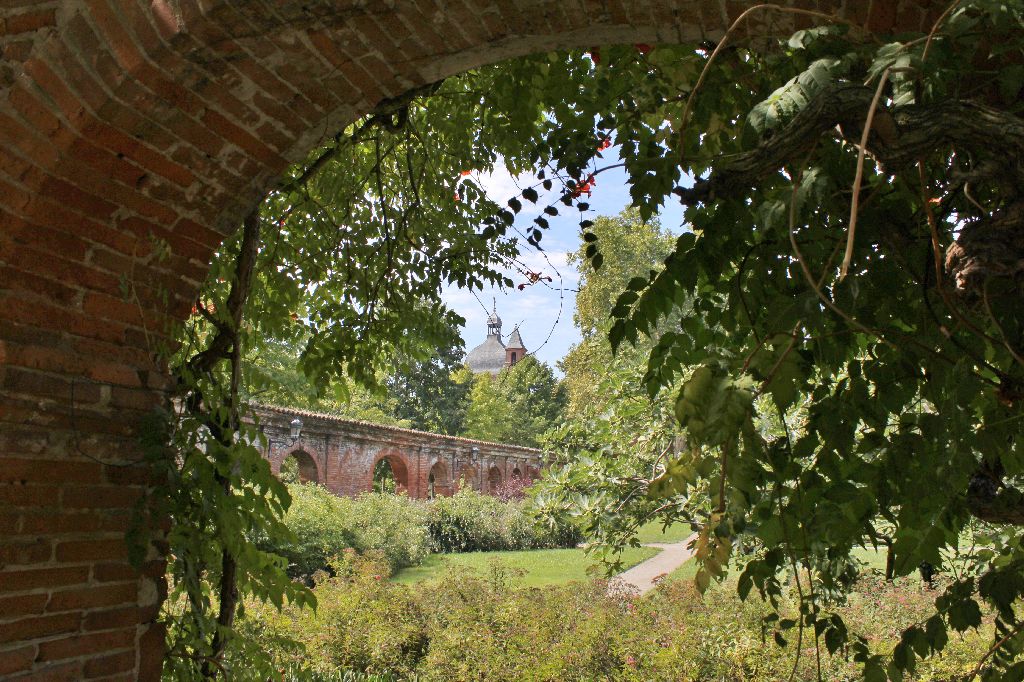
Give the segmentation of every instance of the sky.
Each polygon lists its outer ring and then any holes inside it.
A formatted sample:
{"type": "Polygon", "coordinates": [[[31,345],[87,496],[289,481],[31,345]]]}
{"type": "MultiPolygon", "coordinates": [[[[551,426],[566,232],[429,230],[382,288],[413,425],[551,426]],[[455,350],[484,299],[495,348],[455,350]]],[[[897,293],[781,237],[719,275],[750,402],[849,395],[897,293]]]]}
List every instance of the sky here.
{"type": "MultiPolygon", "coordinates": [[[[551,228],[545,231],[541,243],[543,254],[524,243],[520,244],[520,258],[529,270],[551,276],[554,280],[548,287],[541,284],[507,289],[491,288],[473,292],[455,287],[446,288],[442,295],[445,303],[467,321],[462,334],[467,352],[483,341],[486,335],[486,318],[495,299],[502,326],[503,342],[507,340],[514,327],[518,324],[525,347],[539,359],[557,369],[557,363],[581,337],[572,321],[579,274],[567,261],[567,254],[575,251],[580,243],[579,214],[574,209],[556,217],[547,217],[551,228]]],[[[587,217],[592,220],[597,216],[617,214],[630,204],[625,171],[619,168],[600,173],[589,200],[590,208],[587,217]]],[[[514,178],[502,167],[490,175],[478,178],[489,197],[500,205],[537,180],[529,176],[514,178]]],[[[555,196],[554,191],[542,195],[537,205],[523,200],[523,209],[516,219],[516,226],[523,230],[555,196]]],[[[660,217],[663,226],[676,234],[682,231],[682,206],[669,197],[660,217]]],[[[605,151],[599,167],[619,163],[616,146],[605,151]]],[[[526,281],[522,274],[509,270],[508,275],[516,285],[526,281]]]]}

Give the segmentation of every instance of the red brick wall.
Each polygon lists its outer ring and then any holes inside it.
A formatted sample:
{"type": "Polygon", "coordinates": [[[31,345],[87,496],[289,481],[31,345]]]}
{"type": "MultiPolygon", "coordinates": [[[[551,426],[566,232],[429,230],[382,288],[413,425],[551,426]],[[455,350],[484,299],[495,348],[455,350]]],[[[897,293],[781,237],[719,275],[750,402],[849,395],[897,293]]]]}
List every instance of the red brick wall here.
{"type": "MultiPolygon", "coordinates": [[[[160,400],[166,379],[152,352],[167,321],[186,316],[214,249],[288,165],[383,97],[501,58],[555,48],[613,42],[672,42],[713,37],[747,4],[725,0],[610,0],[606,2],[523,0],[515,5],[499,0],[454,0],[441,6],[425,0],[373,3],[338,0],[226,2],[222,0],[4,0],[0,10],[0,677],[156,679],[163,633],[151,624],[160,595],[158,560],[138,576],[125,564],[122,537],[128,509],[146,482],[146,472],[134,465],[136,419],[160,400]],[[154,259],[154,236],[170,245],[169,259],[154,259]],[[131,284],[127,300],[119,285],[131,284]]],[[[918,28],[928,21],[919,4],[940,12],[948,1],[875,2],[871,28],[918,28]]],[[[851,18],[861,22],[868,3],[810,0],[799,4],[825,9],[848,4],[851,18]]],[[[349,472],[327,468],[324,479],[341,490],[356,485],[349,472]]]]}
{"type": "Polygon", "coordinates": [[[346,420],[300,411],[257,408],[256,413],[264,436],[268,442],[265,454],[274,472],[279,472],[283,460],[291,456],[309,457],[317,470],[317,481],[339,496],[353,496],[372,489],[373,472],[379,460],[388,459],[400,489],[412,497],[422,499],[428,497],[430,486],[429,475],[435,472],[434,493],[443,495],[452,494],[457,487],[458,475],[473,461],[475,468],[469,479],[471,486],[484,492],[490,492],[489,478],[478,475],[482,465],[488,473],[493,467],[500,471],[501,480],[507,479],[516,467],[527,478],[534,478],[543,465],[543,454],[538,450],[346,420]],[[297,416],[303,419],[302,436],[297,442],[291,442],[290,421],[297,416]]]}

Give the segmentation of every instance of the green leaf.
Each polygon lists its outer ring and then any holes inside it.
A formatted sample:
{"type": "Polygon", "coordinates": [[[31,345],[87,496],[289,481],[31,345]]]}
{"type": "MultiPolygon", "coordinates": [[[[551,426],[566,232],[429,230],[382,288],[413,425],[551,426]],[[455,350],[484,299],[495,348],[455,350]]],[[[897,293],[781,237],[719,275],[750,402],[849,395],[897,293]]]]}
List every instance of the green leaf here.
{"type": "Polygon", "coordinates": [[[980,607],[975,599],[963,599],[953,603],[947,612],[947,618],[949,626],[961,633],[969,628],[978,628],[981,624],[981,612],[980,607]]]}
{"type": "Polygon", "coordinates": [[[791,120],[818,94],[831,85],[841,71],[842,64],[839,60],[830,58],[816,60],[810,64],[806,70],[775,91],[765,100],[755,106],[748,115],[748,121],[757,132],[762,134],[775,130],[791,120]]]}

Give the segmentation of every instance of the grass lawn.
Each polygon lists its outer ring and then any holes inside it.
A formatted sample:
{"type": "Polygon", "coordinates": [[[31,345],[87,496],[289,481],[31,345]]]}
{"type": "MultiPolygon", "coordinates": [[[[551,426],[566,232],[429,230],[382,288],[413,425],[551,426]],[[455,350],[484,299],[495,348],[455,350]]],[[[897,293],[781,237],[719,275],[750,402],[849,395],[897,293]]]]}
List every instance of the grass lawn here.
{"type": "MultiPolygon", "coordinates": [[[[884,547],[877,549],[869,548],[858,548],[853,551],[853,556],[865,564],[865,570],[875,569],[884,573],[886,556],[886,552],[884,547]]],[[[696,574],[697,566],[695,560],[691,559],[668,575],[668,579],[673,580],[692,580],[696,574]]]]}
{"type": "Polygon", "coordinates": [[[693,533],[688,524],[684,523],[675,523],[663,529],[662,522],[654,521],[641,526],[638,531],[637,538],[641,543],[670,543],[682,541],[688,537],[693,533]]]}
{"type": "Polygon", "coordinates": [[[853,557],[864,563],[866,570],[875,569],[884,573],[886,561],[886,547],[883,545],[877,549],[870,547],[853,549],[853,557]]]}
{"type": "MultiPolygon", "coordinates": [[[[506,568],[525,571],[524,575],[515,579],[520,585],[530,587],[566,583],[577,580],[585,580],[591,577],[587,572],[588,567],[596,565],[596,561],[580,549],[555,549],[545,550],[493,552],[476,552],[457,554],[432,554],[419,566],[402,569],[392,577],[392,581],[407,584],[439,577],[448,568],[458,571],[468,570],[483,574],[488,572],[494,561],[506,568]]],[[[622,555],[623,569],[629,568],[659,552],[653,548],[627,548],[622,555]]],[[[603,572],[599,566],[594,576],[603,576],[603,572]]]]}

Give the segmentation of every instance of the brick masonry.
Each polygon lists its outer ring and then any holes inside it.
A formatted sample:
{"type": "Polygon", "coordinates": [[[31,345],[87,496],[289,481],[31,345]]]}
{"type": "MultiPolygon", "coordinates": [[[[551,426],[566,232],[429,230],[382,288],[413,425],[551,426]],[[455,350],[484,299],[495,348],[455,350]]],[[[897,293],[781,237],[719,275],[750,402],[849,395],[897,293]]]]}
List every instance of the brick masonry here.
{"type": "MultiPolygon", "coordinates": [[[[674,43],[716,38],[750,3],[728,0],[329,0],[4,0],[0,5],[0,677],[7,679],[158,679],[164,635],[155,620],[162,594],[162,564],[156,549],[142,574],[128,568],[122,541],[130,507],[147,483],[149,472],[137,462],[137,418],[165,399],[168,378],[153,352],[167,324],[188,314],[214,248],[232,231],[287,167],[382,99],[482,64],[539,51],[611,43],[674,43]],[[156,258],[155,239],[167,243],[169,258],[156,258]]],[[[926,28],[949,0],[791,0],[794,6],[837,12],[876,31],[926,28]]],[[[748,30],[783,29],[812,20],[779,14],[757,17],[748,30]]]]}
{"type": "Polygon", "coordinates": [[[296,457],[302,479],[320,483],[339,496],[353,496],[372,489],[374,469],[381,460],[388,460],[400,490],[415,498],[423,499],[435,495],[451,495],[461,486],[468,486],[485,493],[493,492],[496,485],[515,477],[533,481],[543,467],[543,453],[539,450],[339,418],[305,411],[280,408],[256,408],[260,427],[267,443],[264,451],[274,473],[278,473],[284,460],[289,457],[296,457]],[[290,436],[290,422],[297,417],[302,423],[301,435],[296,442],[290,436]]]}

